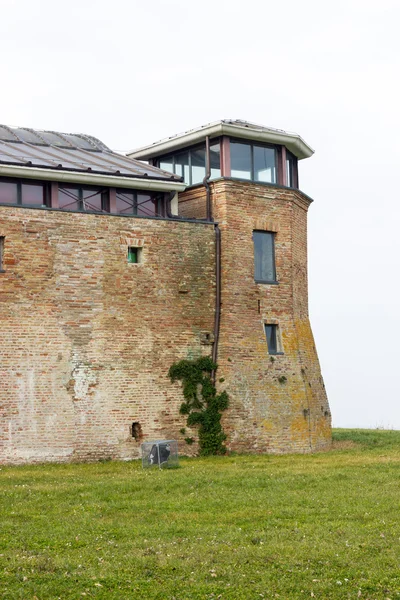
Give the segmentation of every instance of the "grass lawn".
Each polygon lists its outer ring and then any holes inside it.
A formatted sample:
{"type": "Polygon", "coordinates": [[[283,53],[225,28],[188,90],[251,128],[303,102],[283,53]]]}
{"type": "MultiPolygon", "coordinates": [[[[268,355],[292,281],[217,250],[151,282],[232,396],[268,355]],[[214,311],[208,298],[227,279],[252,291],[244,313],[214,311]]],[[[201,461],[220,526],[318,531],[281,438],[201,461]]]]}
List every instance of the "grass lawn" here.
{"type": "Polygon", "coordinates": [[[179,470],[142,470],[140,462],[2,467],[0,471],[0,597],[6,599],[114,599],[135,598],[168,600],[201,599],[320,598],[400,599],[400,431],[335,430],[334,435],[336,448],[331,452],[310,455],[260,456],[246,455],[200,459],[181,459],[179,470]]]}

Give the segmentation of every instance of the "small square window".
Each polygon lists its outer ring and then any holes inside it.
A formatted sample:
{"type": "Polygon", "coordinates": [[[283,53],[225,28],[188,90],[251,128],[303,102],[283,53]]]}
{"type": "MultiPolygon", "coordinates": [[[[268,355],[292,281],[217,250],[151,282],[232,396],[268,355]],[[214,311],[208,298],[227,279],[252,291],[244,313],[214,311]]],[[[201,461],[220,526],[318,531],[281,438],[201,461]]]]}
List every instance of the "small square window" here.
{"type": "Polygon", "coordinates": [[[274,324],[265,324],[265,331],[268,349],[268,353],[271,355],[283,354],[278,325],[274,324]]]}
{"type": "Polygon", "coordinates": [[[141,250],[143,249],[136,247],[128,247],[128,263],[133,264],[137,264],[141,262],[141,250]]]}

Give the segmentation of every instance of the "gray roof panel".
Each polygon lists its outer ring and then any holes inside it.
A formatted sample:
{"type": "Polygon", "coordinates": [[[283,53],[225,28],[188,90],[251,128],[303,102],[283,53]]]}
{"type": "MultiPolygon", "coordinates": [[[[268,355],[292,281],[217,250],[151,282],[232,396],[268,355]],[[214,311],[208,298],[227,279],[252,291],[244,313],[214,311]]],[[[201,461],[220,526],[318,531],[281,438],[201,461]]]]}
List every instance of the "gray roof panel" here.
{"type": "Polygon", "coordinates": [[[40,168],[99,173],[109,175],[176,181],[181,181],[180,177],[137,160],[112,151],[98,139],[88,135],[80,134],[67,134],[50,131],[35,130],[27,128],[13,128],[0,124],[0,164],[17,165],[40,168]]]}

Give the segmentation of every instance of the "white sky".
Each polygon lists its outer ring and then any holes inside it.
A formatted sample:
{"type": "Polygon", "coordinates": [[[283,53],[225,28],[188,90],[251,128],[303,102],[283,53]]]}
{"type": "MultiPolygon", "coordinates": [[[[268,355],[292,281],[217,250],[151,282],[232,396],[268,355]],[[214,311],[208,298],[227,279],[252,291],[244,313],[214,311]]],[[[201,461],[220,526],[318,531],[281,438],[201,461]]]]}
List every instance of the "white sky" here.
{"type": "Polygon", "coordinates": [[[400,410],[398,381],[400,328],[399,297],[399,223],[400,127],[400,0],[336,0],[330,3],[319,0],[204,0],[200,1],[74,0],[60,3],[53,0],[0,0],[1,42],[0,122],[6,124],[93,134],[115,150],[127,150],[220,118],[238,118],[299,133],[317,152],[313,158],[300,163],[300,188],[315,199],[309,214],[309,269],[311,318],[335,426],[368,427],[386,426],[400,429],[400,410]]]}

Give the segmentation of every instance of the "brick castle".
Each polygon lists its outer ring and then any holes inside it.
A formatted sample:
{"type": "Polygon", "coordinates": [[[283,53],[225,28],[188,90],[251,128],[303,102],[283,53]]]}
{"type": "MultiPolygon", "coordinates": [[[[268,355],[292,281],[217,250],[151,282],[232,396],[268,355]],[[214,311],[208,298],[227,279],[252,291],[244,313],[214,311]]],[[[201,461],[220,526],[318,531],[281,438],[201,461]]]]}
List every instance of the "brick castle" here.
{"type": "Polygon", "coordinates": [[[182,398],[181,384],[168,381],[168,368],[178,359],[212,355],[219,364],[217,383],[230,394],[231,403],[222,420],[230,450],[253,452],[307,452],[327,448],[331,441],[331,417],[308,315],[307,276],[307,211],[312,200],[298,189],[298,160],[310,157],[313,152],[300,136],[244,122],[223,120],[150,145],[124,156],[113,152],[94,137],[0,126],[0,463],[138,458],[142,440],[177,438],[182,453],[196,453],[196,446],[186,446],[180,431],[186,420],[178,413],[182,398]]]}

